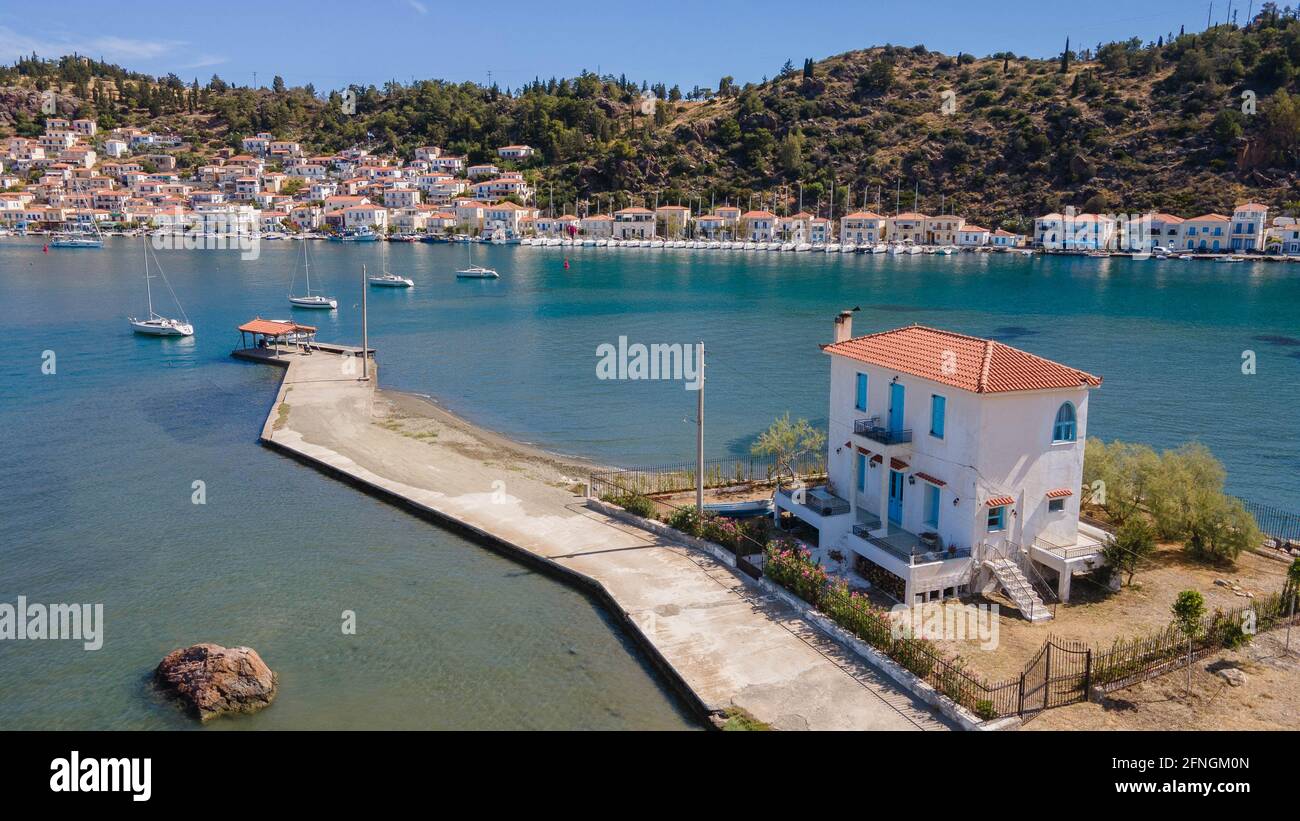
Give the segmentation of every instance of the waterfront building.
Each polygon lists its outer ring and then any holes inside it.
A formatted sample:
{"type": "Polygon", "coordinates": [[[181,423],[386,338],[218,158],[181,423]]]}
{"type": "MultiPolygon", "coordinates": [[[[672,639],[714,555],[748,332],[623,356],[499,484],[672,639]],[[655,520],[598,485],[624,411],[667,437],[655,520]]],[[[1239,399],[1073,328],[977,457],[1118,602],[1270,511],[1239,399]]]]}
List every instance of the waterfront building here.
{"type": "Polygon", "coordinates": [[[885,219],[885,237],[888,242],[909,243],[918,245],[926,243],[925,228],[929,218],[922,213],[907,212],[885,219]]]}
{"type": "Polygon", "coordinates": [[[1021,247],[1024,243],[1025,239],[1023,235],[1018,234],[1000,229],[998,229],[991,234],[990,243],[997,248],[1012,249],[1021,247]]]}
{"type": "Polygon", "coordinates": [[[841,219],[841,241],[858,245],[873,245],[884,241],[884,237],[886,218],[871,211],[859,211],[848,214],[841,219]]]}
{"type": "Polygon", "coordinates": [[[1155,213],[1150,216],[1150,233],[1149,244],[1146,250],[1150,250],[1156,247],[1167,248],[1177,248],[1182,231],[1183,218],[1163,213],[1155,213]]]}
{"type": "Polygon", "coordinates": [[[763,210],[750,210],[740,216],[740,237],[751,242],[770,242],[776,239],[777,221],[776,215],[771,212],[763,210]]]}
{"type": "Polygon", "coordinates": [[[1101,534],[1078,522],[1090,390],[1100,386],[1101,378],[992,340],[916,325],[853,338],[851,311],[836,317],[834,343],[823,346],[831,367],[827,462],[829,484],[823,489],[778,492],[775,505],[816,531],[818,545],[850,555],[856,573],[879,589],[908,604],[962,595],[996,585],[1013,585],[1026,572],[1054,581],[1059,599],[1068,601],[1071,577],[1098,564],[1101,534]]]}
{"type": "Polygon", "coordinates": [[[596,238],[610,238],[613,234],[614,216],[605,214],[584,216],[580,222],[580,228],[583,235],[596,238]]]}
{"type": "Polygon", "coordinates": [[[957,245],[957,236],[965,224],[965,218],[954,215],[940,215],[926,218],[924,230],[925,234],[925,243],[929,245],[957,245]]]}
{"type": "Polygon", "coordinates": [[[613,232],[615,239],[648,239],[653,238],[655,231],[655,213],[649,209],[640,207],[628,207],[615,212],[614,217],[613,232]]]}
{"type": "Polygon", "coordinates": [[[664,205],[655,208],[656,232],[661,236],[672,239],[677,239],[683,237],[687,225],[690,219],[690,209],[684,206],[676,205],[664,205]]]}
{"type": "Polygon", "coordinates": [[[959,247],[981,247],[989,244],[991,233],[989,229],[974,225],[964,225],[961,229],[957,231],[955,244],[959,247]]]}
{"type": "Polygon", "coordinates": [[[1216,252],[1227,249],[1231,224],[1231,219],[1221,214],[1211,213],[1185,220],[1181,225],[1183,250],[1190,250],[1216,252]]]}
{"type": "Polygon", "coordinates": [[[1256,203],[1245,203],[1236,207],[1233,214],[1230,238],[1230,248],[1234,251],[1264,251],[1268,210],[1267,206],[1256,203]]]}

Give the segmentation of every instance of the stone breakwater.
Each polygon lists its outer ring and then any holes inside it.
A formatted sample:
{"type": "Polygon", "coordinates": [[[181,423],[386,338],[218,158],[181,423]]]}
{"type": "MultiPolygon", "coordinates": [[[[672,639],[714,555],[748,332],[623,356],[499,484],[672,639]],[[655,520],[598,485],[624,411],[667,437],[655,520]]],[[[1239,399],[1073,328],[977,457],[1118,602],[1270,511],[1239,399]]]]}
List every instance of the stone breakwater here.
{"type": "Polygon", "coordinates": [[[738,707],[777,729],[949,730],[953,724],[810,624],[796,610],[707,553],[586,507],[580,483],[588,466],[534,449],[478,428],[419,398],[377,390],[374,379],[362,383],[333,350],[281,355],[274,364],[285,367],[284,379],[261,432],[263,444],[434,522],[466,534],[487,546],[584,590],[604,606],[702,721],[738,707]]]}

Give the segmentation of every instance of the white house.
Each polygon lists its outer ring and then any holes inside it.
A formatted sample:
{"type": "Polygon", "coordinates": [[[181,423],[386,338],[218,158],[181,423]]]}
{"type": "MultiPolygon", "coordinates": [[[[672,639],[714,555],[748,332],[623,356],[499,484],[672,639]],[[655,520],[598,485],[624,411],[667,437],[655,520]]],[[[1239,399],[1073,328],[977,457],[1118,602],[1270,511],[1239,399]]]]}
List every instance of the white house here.
{"type": "Polygon", "coordinates": [[[772,212],[761,210],[750,210],[740,216],[740,236],[751,242],[769,242],[776,239],[777,222],[778,218],[772,212]]]}
{"type": "Polygon", "coordinates": [[[652,210],[639,207],[631,207],[617,210],[614,215],[613,236],[617,239],[648,239],[653,237],[655,233],[655,215],[652,210]]]}
{"type": "Polygon", "coordinates": [[[1263,251],[1265,246],[1264,239],[1267,227],[1268,206],[1256,203],[1246,203],[1236,207],[1232,219],[1230,246],[1233,251],[1263,251]]]}
{"type": "Polygon", "coordinates": [[[955,244],[960,247],[981,247],[989,244],[991,233],[989,229],[974,225],[964,225],[957,231],[955,244]]]}
{"type": "Polygon", "coordinates": [[[841,241],[858,245],[875,244],[883,241],[884,235],[885,217],[870,211],[860,211],[848,214],[841,219],[841,241]]]}
{"type": "Polygon", "coordinates": [[[1006,249],[1011,249],[1020,247],[1024,242],[1024,236],[1011,232],[999,228],[992,233],[990,237],[990,244],[997,248],[1006,249]]]}
{"type": "Polygon", "coordinates": [[[525,159],[534,155],[535,151],[532,147],[525,145],[509,145],[500,147],[497,150],[498,155],[505,159],[514,159],[516,160],[525,159]]]}
{"type": "MultiPolygon", "coordinates": [[[[1058,598],[1068,600],[1071,575],[1099,563],[1100,533],[1079,525],[1079,511],[1089,392],[1101,384],[1101,378],[995,341],[916,325],[854,338],[851,333],[852,313],[845,311],[835,319],[835,342],[822,347],[831,360],[826,488],[778,492],[775,506],[817,529],[819,546],[850,555],[856,574],[906,604],[980,592],[1000,584],[1024,612],[1034,601],[1027,575],[1040,580],[1055,579],[1058,598]]],[[[1033,620],[1047,616],[1035,607],[1033,620]]]]}

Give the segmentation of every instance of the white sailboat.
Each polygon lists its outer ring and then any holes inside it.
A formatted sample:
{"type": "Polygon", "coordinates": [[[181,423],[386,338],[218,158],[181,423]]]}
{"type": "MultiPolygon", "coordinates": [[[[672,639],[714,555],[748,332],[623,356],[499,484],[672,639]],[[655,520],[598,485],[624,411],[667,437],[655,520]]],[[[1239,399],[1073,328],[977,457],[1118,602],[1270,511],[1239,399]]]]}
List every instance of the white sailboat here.
{"type": "Polygon", "coordinates": [[[386,257],[386,242],[381,247],[381,274],[376,276],[369,276],[368,281],[371,286],[408,288],[413,286],[413,279],[396,275],[387,270],[386,257]]]}
{"type": "Polygon", "coordinates": [[[135,333],[154,336],[193,336],[193,327],[166,279],[155,255],[155,265],[159,276],[167,286],[183,319],[174,319],[161,316],[153,310],[150,280],[154,277],[150,274],[148,261],[150,252],[147,238],[142,234],[143,255],[148,309],[147,319],[128,317],[128,321],[135,333]]]}
{"type": "Polygon", "coordinates": [[[467,268],[456,271],[456,277],[462,279],[492,279],[499,278],[499,273],[493,269],[472,264],[472,244],[467,244],[467,260],[471,263],[467,268]]]}
{"type": "Polygon", "coordinates": [[[296,278],[296,269],[290,287],[289,302],[296,307],[315,309],[337,309],[337,299],[313,293],[310,284],[310,265],[308,244],[304,243],[302,247],[306,286],[306,293],[301,296],[294,296],[292,292],[293,283],[296,278]]]}

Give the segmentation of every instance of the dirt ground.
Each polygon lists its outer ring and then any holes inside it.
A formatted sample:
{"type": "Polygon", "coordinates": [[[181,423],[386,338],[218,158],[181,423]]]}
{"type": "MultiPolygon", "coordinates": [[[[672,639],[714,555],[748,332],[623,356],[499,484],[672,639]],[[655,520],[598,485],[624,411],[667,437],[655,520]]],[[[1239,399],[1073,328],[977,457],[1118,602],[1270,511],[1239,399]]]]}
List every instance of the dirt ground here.
{"type": "Polygon", "coordinates": [[[1258,635],[1250,645],[1237,651],[1227,651],[1198,660],[1193,667],[1192,688],[1189,696],[1185,668],[1113,693],[1102,704],[1086,702],[1044,711],[1023,726],[1024,730],[1256,730],[1300,730],[1300,629],[1293,628],[1290,655],[1284,654],[1285,628],[1258,635]],[[1245,684],[1235,688],[1215,672],[1226,667],[1236,667],[1246,675],[1245,684]]]}
{"type": "MultiPolygon", "coordinates": [[[[1236,594],[1232,588],[1214,584],[1217,579],[1238,584],[1243,591],[1263,595],[1281,590],[1288,564],[1251,553],[1241,555],[1233,568],[1219,568],[1192,560],[1179,545],[1162,545],[1154,556],[1152,565],[1136,574],[1133,585],[1114,593],[1079,575],[1073,580],[1071,602],[1057,606],[1054,619],[1034,624],[1022,618],[1011,602],[997,595],[989,600],[999,604],[997,649],[982,650],[977,640],[938,642],[945,649],[962,657],[972,668],[994,681],[1015,677],[1048,637],[1080,641],[1098,649],[1108,648],[1115,639],[1146,635],[1168,626],[1171,620],[1170,608],[1180,590],[1197,589],[1205,597],[1207,611],[1245,607],[1251,599],[1236,594]]],[[[979,603],[985,600],[977,597],[968,601],[979,603]]]]}

